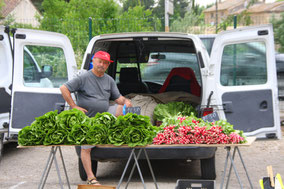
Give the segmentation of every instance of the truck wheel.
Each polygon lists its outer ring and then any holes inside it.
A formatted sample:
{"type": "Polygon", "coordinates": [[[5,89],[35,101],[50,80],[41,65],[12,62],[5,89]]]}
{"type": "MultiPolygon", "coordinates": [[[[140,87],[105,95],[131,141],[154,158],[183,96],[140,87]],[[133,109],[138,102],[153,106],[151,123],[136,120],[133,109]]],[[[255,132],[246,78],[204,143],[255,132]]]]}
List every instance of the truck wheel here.
{"type": "Polygon", "coordinates": [[[0,161],[1,161],[3,153],[4,143],[4,133],[0,133],[0,161]]]}
{"type": "MultiPolygon", "coordinates": [[[[79,173],[81,180],[85,181],[87,180],[87,176],[83,166],[83,164],[80,157],[79,159],[78,157],[79,172],[79,173]]],[[[92,169],[95,176],[96,176],[97,169],[97,165],[99,163],[95,160],[92,160],[92,169]]]]}
{"type": "Polygon", "coordinates": [[[211,157],[213,158],[203,159],[200,160],[201,166],[201,174],[203,179],[206,179],[215,180],[216,176],[215,163],[215,156],[211,157]]]}

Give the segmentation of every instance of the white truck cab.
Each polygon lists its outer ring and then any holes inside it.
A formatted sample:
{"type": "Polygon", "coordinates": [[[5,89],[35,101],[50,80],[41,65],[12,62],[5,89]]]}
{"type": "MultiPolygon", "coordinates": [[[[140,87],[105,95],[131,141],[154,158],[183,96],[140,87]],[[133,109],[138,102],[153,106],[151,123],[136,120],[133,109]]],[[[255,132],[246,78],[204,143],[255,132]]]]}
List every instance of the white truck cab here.
{"type": "MultiPolygon", "coordinates": [[[[200,114],[214,112],[221,119],[225,119],[233,125],[235,129],[244,130],[246,136],[256,136],[260,138],[269,137],[281,138],[276,68],[272,24],[263,26],[249,27],[222,32],[216,36],[210,56],[200,38],[195,35],[176,33],[162,33],[158,32],[107,34],[94,37],[89,43],[84,56],[81,70],[89,70],[92,54],[99,50],[103,50],[109,52],[114,63],[108,68],[108,74],[116,80],[120,90],[126,94],[133,92],[141,84],[145,85],[147,90],[138,92],[159,93],[163,87],[166,91],[178,87],[198,96],[200,100],[196,107],[200,114]],[[180,80],[173,81],[166,87],[164,81],[171,75],[171,71],[178,67],[193,70],[194,76],[198,84],[194,87],[190,86],[193,82],[192,80],[184,82],[188,86],[182,86],[180,80]],[[127,68],[134,68],[139,72],[132,73],[122,77],[124,71],[131,71],[127,68]],[[131,85],[121,79],[125,77],[131,83],[133,75],[138,81],[131,85]],[[156,59],[155,64],[152,59],[156,59]]],[[[58,108],[65,103],[61,95],[59,88],[63,83],[77,75],[77,69],[73,50],[69,39],[64,35],[56,33],[34,30],[16,29],[14,33],[12,52],[9,37],[5,31],[5,26],[0,26],[0,71],[1,75],[0,86],[0,131],[8,133],[8,139],[16,136],[20,129],[31,124],[35,117],[40,116],[47,112],[58,108]],[[32,60],[33,70],[28,65],[28,56],[32,60]]],[[[200,159],[203,178],[215,179],[215,148],[209,149],[183,147],[185,148],[173,148],[158,152],[154,150],[149,153],[150,158],[159,159],[200,159]],[[209,171],[208,166],[212,167],[209,171]]],[[[95,153],[93,160],[121,159],[129,157],[122,152],[116,153],[114,149],[101,149],[95,153]]],[[[79,160],[79,169],[81,178],[86,179],[81,165],[79,160]]]]}

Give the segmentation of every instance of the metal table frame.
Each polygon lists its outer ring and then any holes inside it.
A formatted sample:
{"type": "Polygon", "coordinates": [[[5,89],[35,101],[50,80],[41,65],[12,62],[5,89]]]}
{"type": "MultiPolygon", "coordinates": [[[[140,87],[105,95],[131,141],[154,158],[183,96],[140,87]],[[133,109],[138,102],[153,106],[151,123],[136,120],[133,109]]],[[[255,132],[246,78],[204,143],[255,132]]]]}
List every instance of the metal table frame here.
{"type": "Polygon", "coordinates": [[[137,167],[141,181],[144,187],[144,189],[146,189],[146,187],[142,173],[138,162],[139,158],[140,158],[141,152],[144,152],[145,157],[147,161],[151,173],[156,189],[158,189],[157,181],[156,180],[151,164],[147,153],[145,148],[132,148],[131,152],[125,167],[119,182],[117,186],[117,189],[119,189],[124,178],[126,172],[129,166],[131,159],[134,159],[134,163],[133,165],[129,176],[125,187],[126,188],[128,187],[129,183],[130,182],[133,175],[134,169],[135,169],[137,165],[137,167]],[[138,152],[136,156],[136,154],[137,150],[138,152]]]}
{"type": "MultiPolygon", "coordinates": [[[[202,144],[198,145],[194,144],[182,145],[163,145],[165,146],[182,146],[215,147],[223,147],[226,149],[227,153],[224,168],[224,172],[222,176],[221,182],[220,189],[223,189],[224,181],[225,183],[226,170],[230,159],[230,166],[227,178],[226,189],[228,188],[230,180],[232,169],[233,168],[238,180],[241,189],[243,189],[243,185],[238,174],[234,160],[237,153],[240,158],[242,165],[244,169],[251,188],[253,189],[253,186],[248,174],[245,164],[239,149],[240,146],[249,146],[255,141],[256,137],[248,137],[247,140],[248,142],[244,144],[208,144],[210,145],[202,144]],[[233,152],[231,155],[231,150],[233,147],[233,152]]],[[[134,169],[137,167],[141,181],[145,189],[146,187],[144,180],[138,161],[142,152],[144,152],[145,157],[147,161],[155,186],[156,189],[158,189],[158,185],[147,153],[147,147],[161,147],[162,145],[149,145],[147,146],[131,148],[131,152],[119,182],[116,189],[119,189],[125,176],[127,170],[129,166],[131,160],[134,159],[134,163],[127,181],[125,189],[127,188],[131,179],[133,175],[134,169]]],[[[57,174],[59,179],[59,183],[62,189],[63,189],[63,185],[57,161],[56,156],[57,151],[59,151],[62,164],[66,178],[68,187],[70,189],[70,184],[67,173],[60,145],[50,146],[51,148],[47,162],[45,167],[39,184],[38,189],[43,189],[45,184],[51,168],[53,162],[55,163],[57,174]]],[[[113,147],[113,145],[95,145],[98,147],[113,147]]],[[[36,146],[18,146],[18,148],[25,148],[34,147],[36,146]]],[[[123,147],[129,148],[131,147],[125,146],[120,146],[123,147]]]]}
{"type": "Polygon", "coordinates": [[[227,178],[226,186],[225,187],[226,189],[228,188],[231,174],[232,168],[233,167],[235,173],[241,188],[242,189],[243,189],[243,185],[241,181],[237,170],[234,161],[235,156],[236,152],[236,150],[242,163],[244,169],[246,173],[246,175],[250,185],[250,188],[253,189],[253,186],[248,174],[248,172],[247,170],[241,154],[239,149],[238,146],[233,146],[233,153],[231,156],[231,146],[226,146],[225,148],[227,152],[224,168],[224,172],[222,176],[221,182],[220,189],[223,189],[223,186],[225,181],[226,171],[228,163],[229,158],[230,160],[230,166],[227,178]]]}
{"type": "Polygon", "coordinates": [[[62,164],[66,178],[67,182],[68,188],[71,189],[70,184],[67,173],[66,168],[64,161],[63,155],[62,154],[61,147],[59,146],[52,146],[51,148],[47,162],[42,175],[41,178],[40,182],[38,186],[38,189],[43,189],[50,171],[53,161],[55,164],[56,169],[59,181],[59,182],[61,189],[63,189],[63,185],[62,181],[58,164],[56,157],[56,154],[58,150],[60,154],[60,159],[62,160],[62,164]]]}

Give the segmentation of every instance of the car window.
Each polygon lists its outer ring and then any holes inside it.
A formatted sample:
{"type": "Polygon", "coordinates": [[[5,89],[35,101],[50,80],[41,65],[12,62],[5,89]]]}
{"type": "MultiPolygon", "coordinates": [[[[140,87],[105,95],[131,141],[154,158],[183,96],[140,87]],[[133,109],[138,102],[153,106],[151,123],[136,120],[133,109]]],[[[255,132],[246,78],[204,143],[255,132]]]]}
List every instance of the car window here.
{"type": "MultiPolygon", "coordinates": [[[[121,68],[137,68],[138,70],[138,66],[137,63],[119,63],[118,61],[116,72],[116,76],[115,74],[116,78],[115,76],[116,79],[115,79],[117,83],[121,82],[119,81],[120,77],[120,72],[121,68]]],[[[142,65],[141,63],[140,65],[142,65]]]]}
{"type": "Polygon", "coordinates": [[[266,55],[265,44],[262,42],[250,42],[248,43],[242,43],[230,45],[226,45],[224,48],[222,57],[220,83],[224,86],[252,85],[262,84],[266,83],[267,79],[266,55]]]}
{"type": "Polygon", "coordinates": [[[209,55],[210,56],[212,49],[213,44],[215,39],[215,37],[207,37],[209,38],[205,37],[200,37],[200,38],[207,50],[209,55]]]}
{"type": "Polygon", "coordinates": [[[178,67],[188,67],[192,69],[194,71],[197,81],[201,84],[200,74],[197,57],[195,53],[184,53],[164,52],[152,52],[154,53],[150,53],[148,62],[142,70],[142,80],[144,81],[148,81],[163,84],[172,69],[178,67]],[[157,59],[154,58],[159,58],[157,59]]]}
{"type": "Polygon", "coordinates": [[[28,45],[24,47],[23,77],[24,81],[24,86],[29,87],[52,88],[57,88],[59,87],[68,80],[67,73],[67,69],[66,62],[64,54],[63,49],[56,47],[38,46],[32,45],[28,45]]]}

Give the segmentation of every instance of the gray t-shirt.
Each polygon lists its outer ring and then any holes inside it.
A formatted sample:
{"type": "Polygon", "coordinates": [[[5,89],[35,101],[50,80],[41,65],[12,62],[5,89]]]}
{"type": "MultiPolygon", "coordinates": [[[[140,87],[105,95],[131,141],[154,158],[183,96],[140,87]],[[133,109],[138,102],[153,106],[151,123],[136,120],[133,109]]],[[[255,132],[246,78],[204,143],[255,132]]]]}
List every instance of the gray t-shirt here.
{"type": "Polygon", "coordinates": [[[77,105],[89,111],[85,114],[90,117],[94,117],[96,113],[101,112],[107,112],[109,105],[109,100],[115,100],[121,96],[121,95],[113,78],[106,74],[102,77],[97,76],[90,70],[69,81],[64,84],[67,87],[71,93],[77,92],[77,105]]]}

